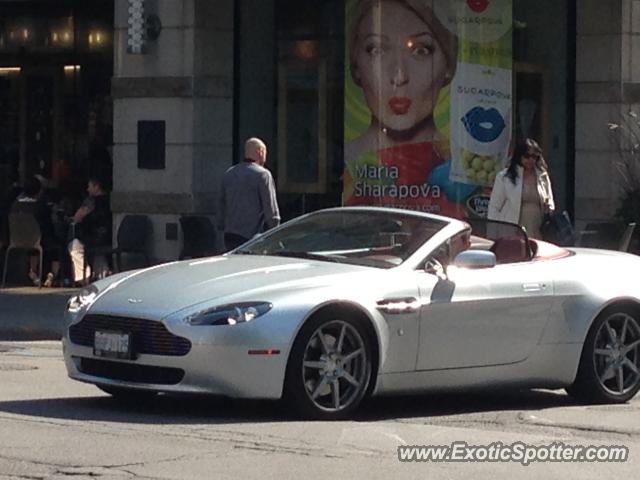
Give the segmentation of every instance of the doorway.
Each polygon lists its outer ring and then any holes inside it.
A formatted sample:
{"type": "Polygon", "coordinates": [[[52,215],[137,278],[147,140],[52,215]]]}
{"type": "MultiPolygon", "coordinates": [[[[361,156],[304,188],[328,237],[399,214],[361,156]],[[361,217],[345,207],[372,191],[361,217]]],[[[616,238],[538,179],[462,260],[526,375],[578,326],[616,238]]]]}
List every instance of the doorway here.
{"type": "Polygon", "coordinates": [[[56,69],[50,67],[46,68],[39,67],[32,69],[24,69],[22,75],[21,110],[22,122],[20,171],[24,179],[37,173],[46,178],[52,178],[53,163],[58,161],[57,149],[60,123],[54,120],[60,117],[58,96],[59,88],[59,80],[56,69]]]}

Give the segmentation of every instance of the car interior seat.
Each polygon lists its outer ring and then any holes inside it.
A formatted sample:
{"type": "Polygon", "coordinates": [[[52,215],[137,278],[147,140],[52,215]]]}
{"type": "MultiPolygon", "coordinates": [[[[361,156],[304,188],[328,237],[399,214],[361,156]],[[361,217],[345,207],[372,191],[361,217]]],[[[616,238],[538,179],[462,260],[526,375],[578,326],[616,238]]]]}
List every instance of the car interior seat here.
{"type": "Polygon", "coordinates": [[[496,239],[490,250],[496,255],[496,261],[498,264],[522,262],[530,260],[530,252],[528,247],[526,238],[519,236],[511,236],[509,237],[500,237],[496,239]]]}

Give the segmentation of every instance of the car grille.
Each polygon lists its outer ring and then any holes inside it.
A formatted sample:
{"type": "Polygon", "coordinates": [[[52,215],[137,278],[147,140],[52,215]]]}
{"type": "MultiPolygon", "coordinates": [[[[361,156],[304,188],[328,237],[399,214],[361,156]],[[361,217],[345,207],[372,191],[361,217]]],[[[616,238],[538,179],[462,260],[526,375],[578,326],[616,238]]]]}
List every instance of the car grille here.
{"type": "Polygon", "coordinates": [[[141,383],[165,385],[173,385],[179,383],[183,378],[185,373],[183,369],[142,365],[137,364],[99,360],[79,357],[79,371],[85,374],[91,375],[107,379],[141,383]]]}
{"type": "Polygon", "coordinates": [[[84,317],[82,321],[69,327],[70,340],[75,344],[93,347],[95,331],[100,330],[128,332],[132,335],[133,349],[134,354],[146,354],[170,356],[183,356],[190,352],[191,342],[187,339],[175,335],[169,332],[161,322],[143,319],[90,314],[84,317]]]}

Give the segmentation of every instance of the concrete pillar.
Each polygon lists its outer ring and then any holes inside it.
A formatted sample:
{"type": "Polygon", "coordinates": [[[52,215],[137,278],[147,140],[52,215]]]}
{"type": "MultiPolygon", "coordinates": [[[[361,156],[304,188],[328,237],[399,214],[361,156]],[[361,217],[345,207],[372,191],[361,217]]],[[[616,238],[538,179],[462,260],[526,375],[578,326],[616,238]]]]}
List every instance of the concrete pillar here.
{"type": "Polygon", "coordinates": [[[140,213],[150,215],[154,228],[152,256],[156,261],[177,259],[181,245],[181,233],[177,222],[181,214],[196,213],[214,216],[219,177],[232,162],[233,78],[233,0],[145,0],[146,13],[157,13],[163,26],[158,40],[150,42],[147,54],[127,54],[128,0],[115,0],[114,77],[112,81],[112,93],[114,101],[114,165],[112,203],[114,214],[114,232],[126,213],[140,213]],[[160,120],[166,123],[166,168],[157,170],[138,169],[137,142],[137,127],[140,120],[160,120]]]}
{"type": "Polygon", "coordinates": [[[611,220],[616,210],[621,192],[619,176],[616,165],[619,160],[617,148],[607,127],[608,122],[617,122],[628,109],[628,104],[639,103],[640,91],[640,64],[633,62],[633,52],[640,53],[640,0],[579,0],[577,4],[576,112],[576,159],[575,182],[575,210],[578,223],[593,220],[611,220]]]}

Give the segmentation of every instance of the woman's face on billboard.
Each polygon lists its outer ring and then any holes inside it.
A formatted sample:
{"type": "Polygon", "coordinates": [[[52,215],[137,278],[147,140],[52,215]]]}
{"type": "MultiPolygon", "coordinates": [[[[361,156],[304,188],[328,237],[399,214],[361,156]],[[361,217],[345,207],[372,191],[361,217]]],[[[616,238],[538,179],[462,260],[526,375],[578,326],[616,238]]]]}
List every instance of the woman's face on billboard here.
{"type": "Polygon", "coordinates": [[[445,82],[448,69],[445,55],[429,26],[413,12],[396,2],[381,1],[366,13],[357,27],[357,39],[354,49],[352,72],[355,80],[362,88],[369,108],[374,118],[385,128],[396,131],[408,130],[432,115],[439,91],[445,82]]]}

